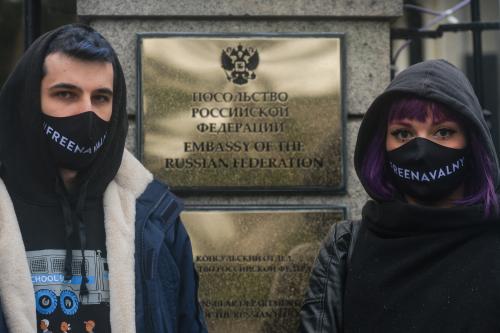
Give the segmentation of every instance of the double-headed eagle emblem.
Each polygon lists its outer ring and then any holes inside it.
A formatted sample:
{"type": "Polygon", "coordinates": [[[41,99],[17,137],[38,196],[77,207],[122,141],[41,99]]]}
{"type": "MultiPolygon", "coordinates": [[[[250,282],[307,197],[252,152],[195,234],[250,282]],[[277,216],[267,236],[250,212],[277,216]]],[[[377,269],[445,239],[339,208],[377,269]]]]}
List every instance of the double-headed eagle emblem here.
{"type": "Polygon", "coordinates": [[[228,47],[222,51],[221,59],[222,67],[225,70],[226,78],[236,84],[241,85],[248,83],[248,81],[257,78],[253,71],[257,68],[259,61],[259,55],[256,49],[249,47],[244,49],[242,45],[238,45],[237,48],[228,47]]]}

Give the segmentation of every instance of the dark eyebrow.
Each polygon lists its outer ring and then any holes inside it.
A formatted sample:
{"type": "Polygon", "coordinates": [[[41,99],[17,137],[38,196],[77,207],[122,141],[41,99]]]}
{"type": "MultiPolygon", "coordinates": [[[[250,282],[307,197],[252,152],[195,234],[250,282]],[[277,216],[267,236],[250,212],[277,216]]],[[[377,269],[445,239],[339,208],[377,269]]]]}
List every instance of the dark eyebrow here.
{"type": "Polygon", "coordinates": [[[443,119],[445,120],[437,121],[436,122],[434,121],[433,120],[432,125],[440,125],[444,123],[452,123],[460,126],[460,125],[457,121],[449,119],[443,119]]]}
{"type": "MultiPolygon", "coordinates": [[[[72,84],[66,83],[59,83],[54,85],[49,88],[50,90],[55,89],[62,89],[75,90],[82,91],[82,89],[72,84]]],[[[100,88],[95,90],[97,91],[95,92],[102,94],[113,96],[113,92],[111,89],[107,88],[100,88]]]]}
{"type": "Polygon", "coordinates": [[[111,89],[105,88],[100,88],[95,91],[98,93],[103,94],[111,96],[113,96],[113,91],[111,89]]]}
{"type": "Polygon", "coordinates": [[[80,90],[81,92],[81,88],[72,84],[66,83],[59,83],[50,87],[49,89],[63,89],[76,90],[80,90]]]}

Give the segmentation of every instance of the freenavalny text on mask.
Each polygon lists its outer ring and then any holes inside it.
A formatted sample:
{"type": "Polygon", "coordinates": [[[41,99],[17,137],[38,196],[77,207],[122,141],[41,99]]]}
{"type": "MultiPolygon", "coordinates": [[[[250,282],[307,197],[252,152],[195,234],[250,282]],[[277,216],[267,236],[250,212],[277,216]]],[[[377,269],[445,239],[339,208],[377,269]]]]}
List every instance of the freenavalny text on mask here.
{"type": "Polygon", "coordinates": [[[46,135],[50,153],[58,167],[73,170],[82,170],[88,167],[92,163],[106,139],[109,123],[101,119],[93,112],[89,111],[72,116],[64,117],[54,117],[42,114],[43,120],[43,131],[46,135]]]}
{"type": "Polygon", "coordinates": [[[438,144],[423,138],[415,138],[396,149],[387,152],[389,172],[396,188],[402,193],[410,196],[422,202],[435,201],[443,198],[450,194],[460,186],[464,181],[466,174],[467,156],[467,148],[459,149],[449,148],[438,144]]]}

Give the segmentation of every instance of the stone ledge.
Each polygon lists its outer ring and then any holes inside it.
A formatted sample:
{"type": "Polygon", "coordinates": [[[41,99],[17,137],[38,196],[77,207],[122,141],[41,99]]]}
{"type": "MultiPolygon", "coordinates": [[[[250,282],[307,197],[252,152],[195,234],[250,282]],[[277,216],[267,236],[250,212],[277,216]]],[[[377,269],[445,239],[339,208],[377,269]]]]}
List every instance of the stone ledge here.
{"type": "Polygon", "coordinates": [[[234,0],[230,1],[212,0],[186,0],[182,1],[164,0],[142,0],[139,5],[137,1],[127,0],[122,1],[116,0],[78,0],[77,5],[77,12],[79,16],[91,17],[95,16],[176,17],[245,17],[251,18],[266,17],[306,17],[337,18],[343,17],[348,18],[360,17],[375,18],[394,18],[402,15],[403,7],[403,0],[316,0],[312,1],[296,0],[281,0],[277,1],[261,0],[234,0]]]}

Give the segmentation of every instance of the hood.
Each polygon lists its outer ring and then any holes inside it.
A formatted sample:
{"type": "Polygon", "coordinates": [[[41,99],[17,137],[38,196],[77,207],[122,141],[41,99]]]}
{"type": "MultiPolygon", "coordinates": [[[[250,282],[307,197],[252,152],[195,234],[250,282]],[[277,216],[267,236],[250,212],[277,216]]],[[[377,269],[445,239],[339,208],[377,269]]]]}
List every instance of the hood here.
{"type": "Polygon", "coordinates": [[[438,102],[446,106],[450,112],[458,112],[463,118],[468,120],[468,125],[475,128],[477,132],[482,136],[482,140],[494,164],[493,168],[494,172],[493,177],[496,189],[498,188],[499,178],[498,161],[492,139],[478,100],[470,83],[461,71],[445,60],[431,60],[413,65],[400,73],[389,85],[384,92],[375,99],[368,109],[360,126],[354,154],[354,163],[357,174],[366,191],[373,199],[380,200],[367,185],[361,174],[361,167],[369,145],[377,132],[386,127],[388,107],[395,98],[404,95],[411,95],[438,102]]]}
{"type": "MultiPolygon", "coordinates": [[[[58,172],[56,167],[48,155],[47,143],[42,131],[41,103],[40,96],[42,73],[42,68],[48,47],[52,40],[66,27],[61,27],[45,34],[36,40],[24,54],[0,91],[0,175],[4,180],[10,193],[34,203],[56,203],[58,199],[55,189],[55,185],[58,172]]],[[[114,71],[112,116],[110,122],[107,140],[90,168],[78,174],[76,185],[87,183],[86,198],[100,197],[117,172],[121,162],[128,126],[126,110],[126,89],[124,77],[118,58],[113,54],[113,67],[114,71]]],[[[93,29],[82,25],[78,25],[88,29],[93,29]]]]}

